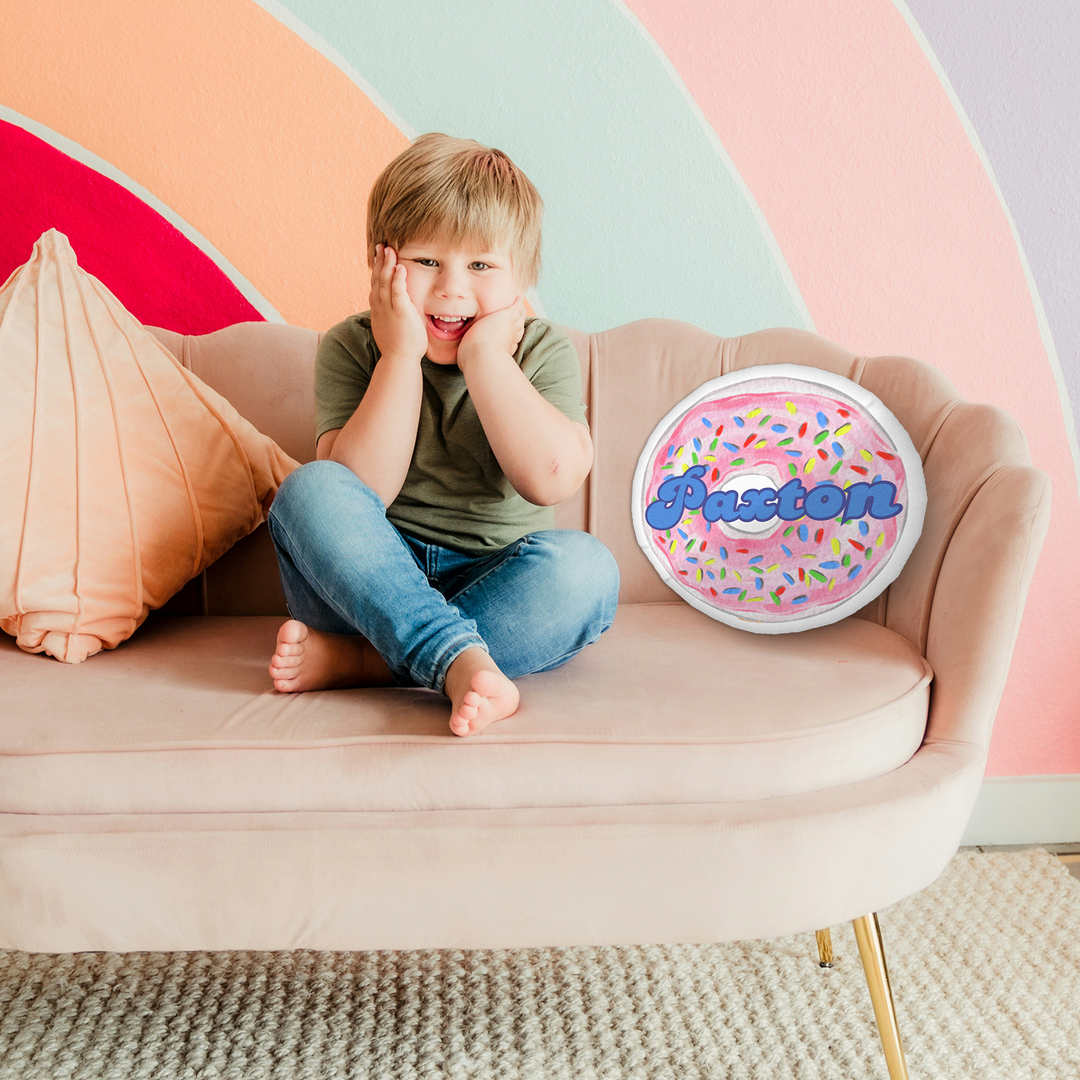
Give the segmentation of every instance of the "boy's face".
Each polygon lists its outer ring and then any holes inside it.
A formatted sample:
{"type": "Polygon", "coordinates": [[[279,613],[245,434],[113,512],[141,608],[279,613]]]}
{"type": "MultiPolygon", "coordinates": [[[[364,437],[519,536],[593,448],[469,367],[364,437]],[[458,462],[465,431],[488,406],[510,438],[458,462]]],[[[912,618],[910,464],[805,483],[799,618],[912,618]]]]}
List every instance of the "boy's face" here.
{"type": "Polygon", "coordinates": [[[428,339],[427,356],[432,362],[446,365],[455,364],[459,342],[476,319],[514,303],[518,295],[524,292],[517,284],[510,251],[500,246],[458,245],[438,240],[420,242],[409,241],[398,249],[398,260],[406,269],[407,293],[425,321],[428,339]]]}

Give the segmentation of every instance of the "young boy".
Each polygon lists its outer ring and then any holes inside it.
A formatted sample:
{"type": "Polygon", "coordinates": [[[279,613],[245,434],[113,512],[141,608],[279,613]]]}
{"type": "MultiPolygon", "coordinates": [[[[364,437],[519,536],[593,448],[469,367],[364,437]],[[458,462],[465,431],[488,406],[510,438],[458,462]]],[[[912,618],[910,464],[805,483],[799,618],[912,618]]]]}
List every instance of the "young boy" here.
{"type": "Polygon", "coordinates": [[[503,153],[473,142],[431,133],[420,137],[385,169],[371,190],[367,223],[368,259],[372,269],[370,309],[333,327],[320,342],[316,363],[317,459],[287,477],[268,517],[292,619],[282,625],[269,671],[279,692],[361,685],[423,686],[445,693],[451,700],[450,730],[459,737],[473,734],[516,711],[520,699],[513,678],[559,666],[601,635],[614,619],[619,580],[616,562],[601,543],[585,532],[554,529],[553,505],[573,496],[591,469],[593,449],[584,413],[577,353],[565,334],[543,319],[526,319],[522,293],[539,277],[541,199],[530,182],[503,153]]]}

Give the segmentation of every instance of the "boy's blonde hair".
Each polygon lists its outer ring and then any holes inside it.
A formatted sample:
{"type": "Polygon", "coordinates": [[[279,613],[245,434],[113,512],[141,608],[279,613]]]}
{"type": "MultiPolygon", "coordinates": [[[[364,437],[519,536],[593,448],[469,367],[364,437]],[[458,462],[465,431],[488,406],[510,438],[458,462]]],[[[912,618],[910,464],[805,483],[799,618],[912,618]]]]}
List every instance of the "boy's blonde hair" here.
{"type": "Polygon", "coordinates": [[[372,266],[377,242],[397,249],[408,242],[441,239],[453,243],[505,246],[511,252],[516,279],[524,288],[536,285],[540,270],[541,222],[543,203],[531,182],[506,154],[472,140],[458,139],[439,133],[422,134],[381,172],[369,195],[367,219],[368,263],[372,266]]]}

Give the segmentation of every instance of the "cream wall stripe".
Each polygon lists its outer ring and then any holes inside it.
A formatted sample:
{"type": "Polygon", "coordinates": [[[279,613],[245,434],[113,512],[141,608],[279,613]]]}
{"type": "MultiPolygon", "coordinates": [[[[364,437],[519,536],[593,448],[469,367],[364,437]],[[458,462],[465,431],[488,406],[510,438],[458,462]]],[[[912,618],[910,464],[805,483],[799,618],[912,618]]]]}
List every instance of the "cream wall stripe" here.
{"type": "Polygon", "coordinates": [[[235,266],[208,240],[172,209],[151,192],[111,164],[79,144],[42,124],[0,104],[0,119],[26,131],[63,153],[116,183],[145,203],[180,232],[219,267],[246,300],[269,322],[283,323],[284,319],[273,306],[235,266]]]}

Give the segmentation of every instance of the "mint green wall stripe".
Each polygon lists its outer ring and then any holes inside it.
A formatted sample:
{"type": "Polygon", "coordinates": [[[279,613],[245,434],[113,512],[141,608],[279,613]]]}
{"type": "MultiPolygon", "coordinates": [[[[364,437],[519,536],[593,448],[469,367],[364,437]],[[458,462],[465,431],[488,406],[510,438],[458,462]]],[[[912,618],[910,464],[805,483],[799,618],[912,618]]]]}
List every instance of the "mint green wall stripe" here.
{"type": "MultiPolygon", "coordinates": [[[[500,147],[525,169],[545,199],[544,273],[538,290],[549,317],[580,329],[598,330],[650,315],[684,319],[719,334],[733,335],[772,325],[810,326],[806,309],[758,210],[718,144],[639,28],[610,0],[550,0],[525,6],[498,0],[402,0],[392,5],[357,5],[351,0],[284,0],[284,7],[354,69],[403,122],[418,131],[440,130],[500,147]]],[[[279,15],[281,0],[268,0],[266,10],[279,15]]]]}

